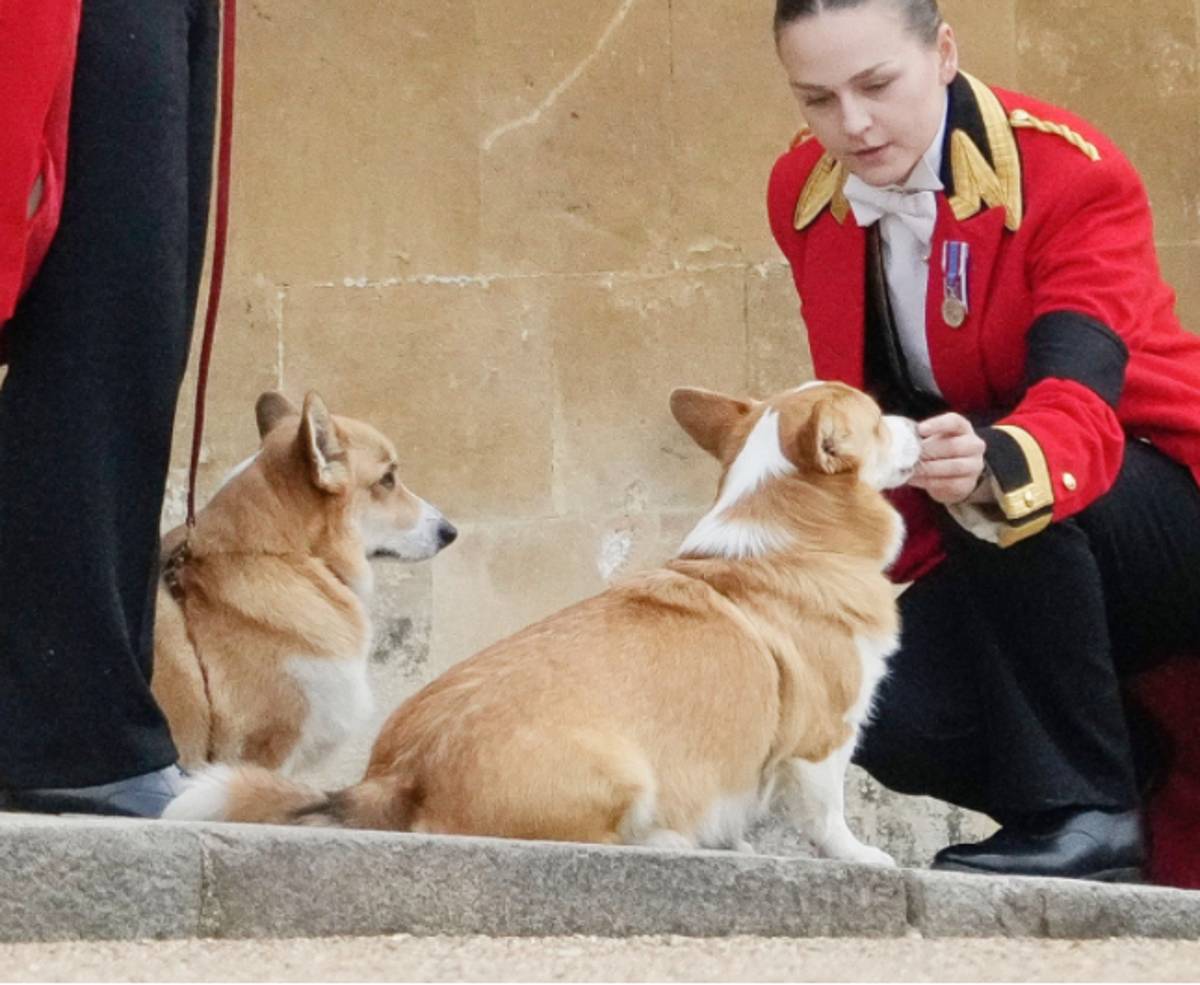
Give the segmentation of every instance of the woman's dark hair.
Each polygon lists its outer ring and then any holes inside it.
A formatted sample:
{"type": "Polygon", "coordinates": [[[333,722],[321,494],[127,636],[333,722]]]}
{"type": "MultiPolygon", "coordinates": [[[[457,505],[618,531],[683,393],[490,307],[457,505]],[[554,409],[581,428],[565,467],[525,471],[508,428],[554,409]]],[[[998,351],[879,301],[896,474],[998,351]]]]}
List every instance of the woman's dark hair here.
{"type": "MultiPolygon", "coordinates": [[[[936,0],[885,0],[904,14],[909,30],[927,45],[934,45],[938,31],[943,21],[936,0]]],[[[796,21],[829,10],[846,9],[860,7],[871,0],[776,0],[774,31],[777,39],[784,28],[796,21]]]]}

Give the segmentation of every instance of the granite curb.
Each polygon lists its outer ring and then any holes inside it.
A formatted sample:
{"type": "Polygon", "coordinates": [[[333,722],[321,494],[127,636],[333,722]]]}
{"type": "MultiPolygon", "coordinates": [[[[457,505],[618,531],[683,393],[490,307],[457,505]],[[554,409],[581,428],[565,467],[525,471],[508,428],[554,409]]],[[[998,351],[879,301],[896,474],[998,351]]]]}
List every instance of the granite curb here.
{"type": "Polygon", "coordinates": [[[715,852],[673,853],[639,849],[314,829],[6,815],[0,819],[0,942],[206,938],[238,939],[380,935],[591,936],[782,937],[1020,937],[1078,939],[1121,937],[1200,939],[1200,893],[1147,887],[1026,879],[996,879],[837,863],[802,858],[715,852]]]}

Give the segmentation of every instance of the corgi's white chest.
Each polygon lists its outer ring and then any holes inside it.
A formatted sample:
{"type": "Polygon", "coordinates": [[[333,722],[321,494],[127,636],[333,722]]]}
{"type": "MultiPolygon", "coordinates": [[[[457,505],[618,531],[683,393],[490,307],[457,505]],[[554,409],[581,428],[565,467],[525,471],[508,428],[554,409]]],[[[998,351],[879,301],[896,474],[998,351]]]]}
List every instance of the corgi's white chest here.
{"type": "Polygon", "coordinates": [[[858,637],[856,641],[861,662],[862,680],[860,692],[857,700],[848,713],[847,720],[855,727],[859,727],[869,715],[873,698],[878,685],[885,673],[887,658],[898,649],[899,639],[895,635],[880,638],[858,637]]]}
{"type": "Polygon", "coordinates": [[[294,658],[287,664],[287,669],[302,691],[308,703],[308,713],[303,725],[299,742],[283,767],[285,772],[307,765],[322,757],[363,726],[371,716],[373,703],[367,677],[367,663],[366,659],[294,658]]]}

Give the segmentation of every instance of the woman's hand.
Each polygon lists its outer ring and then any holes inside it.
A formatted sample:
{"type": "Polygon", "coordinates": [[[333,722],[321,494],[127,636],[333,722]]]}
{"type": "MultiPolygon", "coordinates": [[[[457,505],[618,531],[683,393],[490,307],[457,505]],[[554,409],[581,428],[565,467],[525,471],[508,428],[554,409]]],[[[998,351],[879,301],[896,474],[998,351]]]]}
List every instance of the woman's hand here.
{"type": "Polygon", "coordinates": [[[933,500],[946,505],[961,503],[969,498],[978,485],[983,474],[985,445],[968,420],[959,414],[947,413],[918,423],[922,451],[920,460],[909,484],[926,491],[933,500]]]}

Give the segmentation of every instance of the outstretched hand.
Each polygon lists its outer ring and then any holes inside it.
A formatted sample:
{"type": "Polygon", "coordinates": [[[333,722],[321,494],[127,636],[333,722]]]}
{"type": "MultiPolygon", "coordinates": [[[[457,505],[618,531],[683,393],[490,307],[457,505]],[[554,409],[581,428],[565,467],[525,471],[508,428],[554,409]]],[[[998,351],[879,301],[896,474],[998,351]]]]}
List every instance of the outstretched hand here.
{"type": "Polygon", "coordinates": [[[985,444],[965,417],[955,413],[946,413],[918,423],[918,432],[921,442],[921,458],[909,484],[926,491],[931,498],[940,503],[948,505],[960,503],[968,499],[978,486],[984,469],[985,444]]]}

